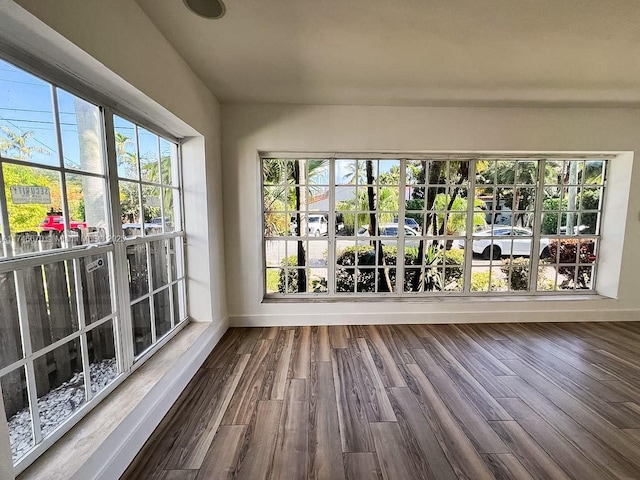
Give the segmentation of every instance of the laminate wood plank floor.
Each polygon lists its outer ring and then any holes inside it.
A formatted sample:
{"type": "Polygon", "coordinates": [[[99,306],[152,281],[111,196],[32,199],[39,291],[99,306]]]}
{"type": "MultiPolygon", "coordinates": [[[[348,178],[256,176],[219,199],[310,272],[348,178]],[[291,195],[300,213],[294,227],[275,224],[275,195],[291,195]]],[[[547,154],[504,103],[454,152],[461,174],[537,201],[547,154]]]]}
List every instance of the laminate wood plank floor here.
{"type": "Polygon", "coordinates": [[[574,323],[281,327],[229,329],[122,477],[126,480],[197,479],[303,480],[522,479],[640,479],[640,322],[574,323]]]}

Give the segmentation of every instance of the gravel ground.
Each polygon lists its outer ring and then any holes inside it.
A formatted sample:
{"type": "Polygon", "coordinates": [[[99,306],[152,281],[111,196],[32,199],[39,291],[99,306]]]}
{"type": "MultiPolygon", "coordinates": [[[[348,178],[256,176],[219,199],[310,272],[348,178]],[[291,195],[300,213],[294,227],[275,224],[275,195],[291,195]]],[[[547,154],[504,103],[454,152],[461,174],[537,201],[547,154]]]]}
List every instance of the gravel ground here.
{"type": "MultiPolygon", "coordinates": [[[[85,403],[85,393],[83,372],[74,375],[70,380],[38,399],[38,404],[40,411],[40,420],[43,438],[47,436],[85,403]]],[[[32,425],[30,413],[28,407],[16,413],[8,420],[12,453],[14,463],[23,456],[33,447],[32,425]]],[[[108,359],[90,365],[91,389],[94,394],[100,391],[118,375],[117,365],[115,359],[108,359]]]]}

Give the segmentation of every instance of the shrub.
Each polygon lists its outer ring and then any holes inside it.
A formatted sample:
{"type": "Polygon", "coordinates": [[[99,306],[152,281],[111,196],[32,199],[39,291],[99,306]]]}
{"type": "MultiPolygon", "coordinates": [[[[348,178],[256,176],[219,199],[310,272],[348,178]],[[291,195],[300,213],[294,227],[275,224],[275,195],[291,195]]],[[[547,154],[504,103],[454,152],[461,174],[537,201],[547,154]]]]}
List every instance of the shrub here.
{"type": "Polygon", "coordinates": [[[486,272],[473,272],[471,276],[471,291],[497,291],[502,290],[506,287],[506,283],[503,280],[496,277],[495,274],[490,276],[490,272],[488,271],[486,272]],[[492,283],[489,285],[490,278],[492,283]]]}
{"type": "Polygon", "coordinates": [[[591,240],[572,238],[557,240],[551,241],[548,247],[551,262],[557,262],[556,266],[558,273],[567,277],[560,287],[564,287],[568,286],[575,281],[576,288],[584,289],[588,288],[591,280],[592,270],[591,264],[595,262],[596,258],[595,253],[595,242],[591,240]],[[576,264],[576,259],[579,264],[577,278],[576,278],[576,265],[563,265],[566,264],[576,264]]]}
{"type": "MultiPolygon", "coordinates": [[[[279,293],[298,293],[298,269],[294,268],[286,269],[282,268],[279,270],[277,288],[279,293]],[[286,273],[288,270],[288,280],[286,273]]],[[[310,269],[306,269],[307,280],[311,288],[310,292],[315,293],[322,293],[327,291],[327,279],[312,275],[310,269]]],[[[290,256],[281,262],[281,266],[297,267],[297,256],[290,256]]],[[[269,283],[269,276],[267,279],[269,283]]]]}
{"type": "MultiPolygon", "coordinates": [[[[298,277],[298,273],[296,269],[286,269],[282,268],[279,272],[278,287],[278,293],[298,293],[297,283],[298,277]],[[287,277],[286,272],[289,271],[288,280],[287,284],[287,277]]],[[[282,260],[281,264],[284,268],[284,266],[297,266],[297,256],[290,256],[282,260]]]]}
{"type": "Polygon", "coordinates": [[[267,292],[275,292],[279,290],[280,273],[273,269],[268,269],[266,272],[266,282],[267,292]]]}
{"type": "MultiPolygon", "coordinates": [[[[507,279],[508,286],[511,291],[526,291],[529,287],[529,282],[530,260],[527,258],[520,257],[522,258],[507,259],[503,260],[501,270],[507,279]]],[[[537,278],[538,288],[542,290],[549,290],[549,282],[544,276],[545,264],[540,264],[538,268],[538,274],[537,278]]]]}

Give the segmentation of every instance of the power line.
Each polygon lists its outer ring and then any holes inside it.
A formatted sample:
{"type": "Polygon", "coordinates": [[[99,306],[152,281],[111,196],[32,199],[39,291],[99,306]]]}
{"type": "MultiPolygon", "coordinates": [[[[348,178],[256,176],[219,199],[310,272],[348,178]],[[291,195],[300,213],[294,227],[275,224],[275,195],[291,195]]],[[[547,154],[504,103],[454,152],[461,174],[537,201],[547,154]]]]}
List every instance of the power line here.
{"type": "MultiPolygon", "coordinates": [[[[24,109],[7,107],[0,107],[0,110],[4,110],[20,112],[39,113],[43,113],[52,114],[53,116],[53,111],[49,110],[24,109]]],[[[59,111],[59,114],[70,115],[76,115],[76,113],[74,112],[65,112],[59,111]]]]}
{"type": "MultiPolygon", "coordinates": [[[[15,118],[9,118],[3,117],[5,121],[11,121],[27,123],[43,124],[47,124],[52,125],[56,122],[52,121],[38,120],[31,120],[15,118]]],[[[59,122],[58,125],[71,126],[77,126],[77,124],[75,123],[71,123],[59,122]]]]}
{"type": "Polygon", "coordinates": [[[19,81],[15,80],[11,80],[0,78],[0,82],[4,82],[18,84],[28,85],[41,87],[45,87],[49,88],[51,86],[48,84],[41,84],[29,82],[19,81]]]}

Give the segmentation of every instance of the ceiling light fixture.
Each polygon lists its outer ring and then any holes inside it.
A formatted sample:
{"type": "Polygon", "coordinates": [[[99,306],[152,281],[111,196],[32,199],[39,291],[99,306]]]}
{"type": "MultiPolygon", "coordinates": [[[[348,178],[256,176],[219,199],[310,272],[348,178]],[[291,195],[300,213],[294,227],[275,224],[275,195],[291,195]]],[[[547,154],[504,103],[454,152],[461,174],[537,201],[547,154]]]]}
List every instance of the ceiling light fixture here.
{"type": "Polygon", "coordinates": [[[192,11],[198,15],[210,19],[218,19],[224,16],[226,9],[222,0],[184,0],[184,4],[192,11]]]}

